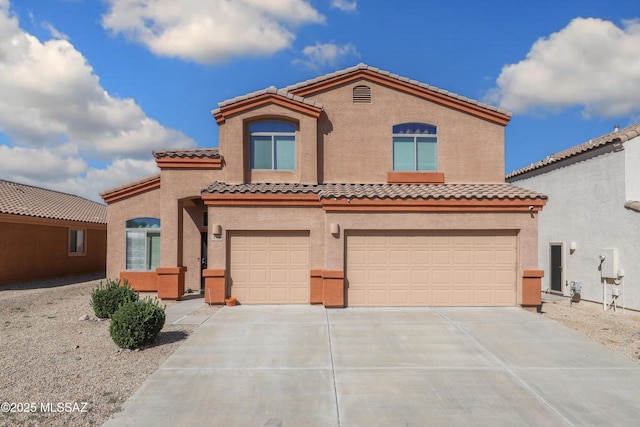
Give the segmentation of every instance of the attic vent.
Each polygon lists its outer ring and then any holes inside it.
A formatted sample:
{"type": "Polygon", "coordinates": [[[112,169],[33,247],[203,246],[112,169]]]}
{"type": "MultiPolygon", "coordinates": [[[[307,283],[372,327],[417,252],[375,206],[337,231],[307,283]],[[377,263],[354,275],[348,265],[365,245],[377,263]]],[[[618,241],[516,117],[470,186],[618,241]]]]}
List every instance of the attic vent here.
{"type": "Polygon", "coordinates": [[[371,91],[370,87],[366,86],[357,86],[353,88],[353,103],[371,103],[371,91]]]}

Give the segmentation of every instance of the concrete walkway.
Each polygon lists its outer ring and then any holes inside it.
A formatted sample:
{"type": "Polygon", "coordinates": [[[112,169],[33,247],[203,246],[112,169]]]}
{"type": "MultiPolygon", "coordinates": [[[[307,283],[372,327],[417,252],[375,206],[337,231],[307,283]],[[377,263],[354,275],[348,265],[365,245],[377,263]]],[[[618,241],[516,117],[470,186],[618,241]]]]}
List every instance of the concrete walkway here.
{"type": "Polygon", "coordinates": [[[545,317],[516,308],[384,308],[327,310],[318,306],[227,306],[206,320],[109,420],[105,426],[324,426],[467,426],[471,425],[540,426],[637,426],[640,419],[640,366],[545,317]]]}

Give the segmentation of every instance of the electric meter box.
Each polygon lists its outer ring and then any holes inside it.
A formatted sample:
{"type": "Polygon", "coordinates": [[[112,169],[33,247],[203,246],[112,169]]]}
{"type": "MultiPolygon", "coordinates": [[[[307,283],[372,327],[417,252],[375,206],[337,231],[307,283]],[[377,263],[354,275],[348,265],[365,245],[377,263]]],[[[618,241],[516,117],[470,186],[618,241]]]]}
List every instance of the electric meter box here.
{"type": "Polygon", "coordinates": [[[618,250],[614,248],[606,248],[601,250],[601,255],[605,255],[605,258],[601,265],[602,278],[615,279],[618,277],[618,250]]]}

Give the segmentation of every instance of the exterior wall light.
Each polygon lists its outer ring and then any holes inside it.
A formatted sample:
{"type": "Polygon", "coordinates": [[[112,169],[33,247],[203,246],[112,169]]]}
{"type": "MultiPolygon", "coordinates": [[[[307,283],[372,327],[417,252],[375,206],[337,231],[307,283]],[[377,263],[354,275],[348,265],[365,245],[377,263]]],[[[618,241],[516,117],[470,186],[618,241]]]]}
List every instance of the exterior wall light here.
{"type": "Polygon", "coordinates": [[[338,237],[340,233],[340,228],[339,224],[335,223],[331,223],[330,226],[330,233],[336,237],[338,237]]]}

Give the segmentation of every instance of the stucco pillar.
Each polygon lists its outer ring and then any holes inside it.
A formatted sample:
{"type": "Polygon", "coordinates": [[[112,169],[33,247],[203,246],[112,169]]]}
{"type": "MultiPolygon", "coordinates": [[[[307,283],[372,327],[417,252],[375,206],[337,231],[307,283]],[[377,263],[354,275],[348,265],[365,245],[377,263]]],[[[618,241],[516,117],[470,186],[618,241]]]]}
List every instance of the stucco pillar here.
{"type": "Polygon", "coordinates": [[[205,269],[202,274],[205,280],[205,288],[204,292],[205,303],[210,304],[224,304],[226,295],[225,276],[225,269],[205,269]]]}
{"type": "Polygon", "coordinates": [[[544,274],[544,270],[535,270],[524,270],[522,280],[522,299],[521,306],[526,309],[532,310],[538,307],[542,304],[541,299],[541,281],[544,274]]]}

